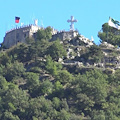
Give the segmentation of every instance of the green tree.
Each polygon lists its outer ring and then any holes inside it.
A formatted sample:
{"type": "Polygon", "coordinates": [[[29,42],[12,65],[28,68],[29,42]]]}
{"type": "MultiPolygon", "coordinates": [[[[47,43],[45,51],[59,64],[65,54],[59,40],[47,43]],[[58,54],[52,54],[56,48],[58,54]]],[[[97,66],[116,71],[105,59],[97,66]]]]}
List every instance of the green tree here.
{"type": "Polygon", "coordinates": [[[5,69],[6,69],[4,65],[1,64],[0,67],[0,75],[3,76],[4,74],[5,69]]]}
{"type": "Polygon", "coordinates": [[[36,35],[37,39],[41,40],[42,39],[48,40],[51,39],[52,35],[52,28],[50,27],[45,28],[47,29],[41,29],[37,31],[36,35]]]}
{"type": "MultiPolygon", "coordinates": [[[[3,110],[3,111],[7,111],[6,110],[12,113],[14,117],[16,114],[19,118],[24,120],[26,114],[25,111],[28,107],[28,100],[29,98],[27,92],[21,89],[20,89],[16,86],[12,84],[10,84],[8,89],[2,98],[3,110]]],[[[3,114],[3,119],[6,115],[3,114]]]]}
{"type": "Polygon", "coordinates": [[[54,96],[52,103],[53,103],[53,107],[57,110],[60,110],[60,105],[61,103],[59,98],[55,97],[54,96]]]}
{"type": "Polygon", "coordinates": [[[52,38],[52,28],[50,26],[45,29],[46,35],[46,39],[48,39],[48,40],[52,38]]]}
{"type": "Polygon", "coordinates": [[[92,115],[91,119],[94,120],[106,120],[105,113],[103,110],[99,110],[99,111],[94,110],[93,112],[92,110],[92,115]]]}
{"type": "Polygon", "coordinates": [[[46,54],[47,49],[50,45],[50,43],[44,39],[36,41],[38,53],[39,58],[40,57],[44,57],[46,54]]]}
{"type": "Polygon", "coordinates": [[[16,61],[12,64],[7,64],[7,66],[5,70],[5,75],[4,75],[7,81],[11,81],[15,76],[22,76],[25,71],[25,69],[23,63],[18,63],[20,62],[16,61]]]}
{"type": "Polygon", "coordinates": [[[19,44],[13,48],[9,50],[8,55],[11,56],[12,56],[13,60],[12,58],[13,61],[18,60],[20,62],[25,62],[29,60],[30,59],[28,55],[29,55],[28,52],[28,45],[24,44],[25,43],[21,43],[19,44]]]}
{"type": "Polygon", "coordinates": [[[43,39],[39,40],[37,40],[30,46],[29,47],[28,56],[29,60],[35,60],[35,63],[38,59],[38,57],[44,57],[46,54],[47,48],[48,48],[50,44],[47,40],[43,39]]]}
{"type": "Polygon", "coordinates": [[[61,45],[59,40],[55,40],[57,41],[54,41],[52,45],[49,47],[48,46],[47,53],[47,54],[51,56],[53,60],[58,60],[60,58],[66,57],[66,53],[65,49],[62,44],[61,45]]]}
{"type": "Polygon", "coordinates": [[[54,97],[63,98],[64,94],[64,89],[62,84],[58,81],[57,80],[54,84],[52,96],[54,97]]]}
{"type": "Polygon", "coordinates": [[[69,120],[70,116],[70,115],[66,110],[62,109],[59,113],[58,115],[58,119],[56,120],[69,120]]]}
{"type": "Polygon", "coordinates": [[[45,95],[46,93],[46,95],[52,93],[53,89],[53,85],[52,82],[51,82],[48,80],[44,81],[43,81],[40,86],[40,89],[39,89],[41,93],[45,95]]]}
{"type": "Polygon", "coordinates": [[[54,84],[54,91],[61,91],[63,89],[63,85],[59,82],[61,81],[56,81],[54,84]]]}
{"type": "Polygon", "coordinates": [[[18,116],[17,115],[13,115],[11,112],[7,111],[5,111],[2,116],[2,120],[20,120],[18,116]]]}
{"type": "Polygon", "coordinates": [[[80,110],[78,109],[88,112],[86,111],[91,111],[91,109],[94,105],[95,103],[91,98],[90,100],[90,96],[89,98],[86,94],[80,93],[81,94],[77,94],[77,110],[80,110]]]}
{"type": "Polygon", "coordinates": [[[114,28],[109,26],[108,23],[104,23],[102,26],[102,32],[98,32],[98,36],[101,40],[101,42],[107,42],[111,44],[120,46],[120,34],[119,36],[120,31],[114,28]]]}
{"type": "Polygon", "coordinates": [[[87,61],[94,63],[97,63],[102,61],[104,57],[104,55],[100,47],[101,46],[93,45],[92,45],[86,53],[82,54],[81,58],[83,58],[87,61]]]}
{"type": "Polygon", "coordinates": [[[0,64],[5,65],[5,66],[9,63],[11,63],[11,57],[8,56],[7,53],[1,53],[0,56],[0,64]]]}
{"type": "Polygon", "coordinates": [[[94,96],[93,100],[98,104],[100,104],[100,103],[105,101],[105,99],[107,96],[107,92],[108,84],[106,78],[107,80],[107,76],[100,71],[96,70],[92,70],[94,71],[86,72],[85,76],[84,74],[83,76],[80,81],[81,81],[81,85],[80,85],[82,89],[82,91],[86,91],[85,93],[89,96],[94,96]]]}
{"type": "Polygon", "coordinates": [[[4,77],[2,76],[0,76],[0,91],[1,89],[6,90],[4,89],[8,88],[8,83],[4,77]]]}
{"type": "Polygon", "coordinates": [[[36,60],[38,56],[38,52],[37,48],[38,48],[37,42],[36,42],[31,45],[33,46],[29,46],[28,55],[29,60],[34,60],[36,63],[36,60]]]}
{"type": "Polygon", "coordinates": [[[111,76],[112,78],[113,79],[109,82],[113,82],[111,83],[114,84],[118,86],[119,84],[120,86],[120,69],[119,69],[114,72],[116,73],[111,76]]]}
{"type": "Polygon", "coordinates": [[[27,39],[26,37],[26,43],[29,45],[33,45],[31,44],[35,43],[35,39],[32,37],[28,37],[27,39]]]}
{"type": "Polygon", "coordinates": [[[90,115],[92,109],[98,109],[98,110],[102,109],[102,104],[106,101],[107,97],[108,91],[109,86],[107,81],[107,77],[102,71],[96,70],[93,70],[89,71],[88,73],[88,70],[85,74],[81,75],[78,75],[76,79],[74,80],[72,85],[74,86],[73,90],[70,90],[74,92],[72,94],[76,99],[75,101],[77,105],[78,106],[77,111],[79,110],[86,114],[90,115]]]}
{"type": "Polygon", "coordinates": [[[35,90],[37,86],[39,86],[40,81],[39,83],[39,75],[35,73],[31,72],[26,72],[24,75],[24,76],[26,80],[26,87],[29,91],[30,93],[33,92],[34,88],[35,90]]]}
{"type": "Polygon", "coordinates": [[[51,111],[53,111],[52,104],[52,102],[51,101],[46,99],[42,96],[41,97],[33,98],[30,100],[30,102],[28,110],[27,109],[28,114],[27,119],[31,119],[32,116],[33,118],[33,116],[37,118],[40,118],[40,120],[48,119],[50,116],[51,111]]]}
{"type": "Polygon", "coordinates": [[[55,63],[52,59],[51,56],[47,56],[46,61],[46,68],[49,72],[49,73],[53,75],[57,75],[57,67],[55,63]]]}
{"type": "Polygon", "coordinates": [[[71,74],[66,70],[62,70],[60,71],[59,71],[56,77],[58,81],[59,81],[63,84],[68,84],[66,83],[70,84],[68,83],[72,82],[73,77],[72,74],[71,74]]]}
{"type": "Polygon", "coordinates": [[[103,58],[103,56],[104,56],[102,51],[99,46],[95,45],[94,45],[90,47],[88,55],[90,60],[91,59],[93,62],[101,62],[103,58]]]}

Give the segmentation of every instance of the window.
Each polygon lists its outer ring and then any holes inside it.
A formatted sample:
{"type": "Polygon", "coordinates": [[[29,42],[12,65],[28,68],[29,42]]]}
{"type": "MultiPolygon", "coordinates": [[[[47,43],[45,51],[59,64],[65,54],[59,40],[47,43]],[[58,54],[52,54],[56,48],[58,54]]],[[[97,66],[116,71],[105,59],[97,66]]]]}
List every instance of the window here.
{"type": "Polygon", "coordinates": [[[24,38],[26,38],[26,32],[24,35],[24,38]]]}
{"type": "Polygon", "coordinates": [[[19,33],[17,33],[16,37],[18,40],[19,36],[19,33]]]}

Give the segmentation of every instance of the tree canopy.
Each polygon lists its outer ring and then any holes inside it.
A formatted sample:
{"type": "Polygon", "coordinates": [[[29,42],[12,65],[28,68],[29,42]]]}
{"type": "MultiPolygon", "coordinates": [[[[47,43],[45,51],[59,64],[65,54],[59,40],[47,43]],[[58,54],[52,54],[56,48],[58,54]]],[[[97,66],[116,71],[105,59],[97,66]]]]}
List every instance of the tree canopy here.
{"type": "MultiPolygon", "coordinates": [[[[51,28],[47,27],[46,29],[41,29],[37,32],[36,39],[27,38],[28,43],[24,44],[20,43],[13,47],[4,51],[1,48],[0,53],[0,120],[120,120],[120,67],[115,67],[113,73],[106,72],[108,69],[106,62],[106,68],[95,67],[93,63],[99,63],[103,64],[105,57],[107,60],[107,55],[105,55],[105,50],[111,52],[109,51],[115,52],[115,48],[109,49],[104,48],[104,52],[102,47],[97,45],[87,46],[72,46],[70,41],[65,45],[58,40],[54,41],[49,41],[51,38],[51,28]],[[79,48],[79,56],[72,58],[67,58],[67,48],[71,48],[75,51],[79,48]],[[63,62],[59,62],[59,58],[63,58],[63,62]],[[91,66],[87,66],[86,64],[91,64],[91,66]]],[[[102,31],[98,35],[102,42],[108,42],[114,45],[120,45],[119,38],[119,31],[113,28],[109,27],[106,22],[102,27],[102,31]]],[[[113,57],[112,59],[119,60],[118,54],[119,54],[118,49],[115,54],[117,58],[113,57]]],[[[109,63],[113,66],[119,64],[109,63]]]]}
{"type": "Polygon", "coordinates": [[[109,26],[108,23],[104,23],[102,26],[102,30],[98,33],[98,37],[99,37],[101,42],[107,42],[114,45],[120,46],[120,31],[114,28],[109,26]]]}

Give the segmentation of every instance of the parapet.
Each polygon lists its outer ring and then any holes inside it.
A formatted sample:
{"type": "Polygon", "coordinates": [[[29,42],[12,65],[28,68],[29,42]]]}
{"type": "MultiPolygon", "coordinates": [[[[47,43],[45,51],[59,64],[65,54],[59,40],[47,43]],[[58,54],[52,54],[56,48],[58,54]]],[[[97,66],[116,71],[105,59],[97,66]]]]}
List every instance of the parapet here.
{"type": "Polygon", "coordinates": [[[40,27],[36,25],[30,24],[28,25],[26,25],[14,28],[6,32],[6,34],[4,38],[3,44],[8,48],[9,48],[14,45],[18,43],[18,42],[22,42],[25,43],[26,42],[26,38],[28,37],[32,37],[34,33],[36,33],[39,28],[40,30],[40,27]]]}
{"type": "Polygon", "coordinates": [[[67,31],[63,30],[61,31],[57,31],[57,33],[55,34],[53,34],[52,39],[49,41],[53,41],[58,39],[63,40],[70,40],[78,35],[78,32],[76,31],[67,31]]]}

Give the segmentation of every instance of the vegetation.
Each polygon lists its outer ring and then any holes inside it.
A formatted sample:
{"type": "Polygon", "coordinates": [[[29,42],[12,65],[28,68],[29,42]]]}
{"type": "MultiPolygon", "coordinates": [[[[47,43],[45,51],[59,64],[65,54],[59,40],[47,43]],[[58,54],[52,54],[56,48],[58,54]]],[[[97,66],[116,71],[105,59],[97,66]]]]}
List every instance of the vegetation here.
{"type": "MultiPolygon", "coordinates": [[[[61,58],[66,59],[66,49],[63,44],[58,41],[48,42],[51,37],[49,26],[47,29],[38,31],[36,40],[29,38],[27,40],[29,44],[19,44],[5,51],[0,50],[0,119],[3,120],[119,120],[120,118],[120,69],[116,70],[114,74],[108,74],[107,69],[105,73],[102,69],[96,69],[98,68],[91,69],[77,73],[72,67],[70,72],[69,69],[58,62],[58,59],[61,58]]],[[[103,61],[104,55],[100,46],[94,45],[84,51],[79,60],[81,57],[88,61],[94,63],[98,63],[103,61]]],[[[99,33],[100,38],[104,41],[107,40],[102,37],[107,28],[103,26],[103,33],[99,33]]],[[[114,67],[113,64],[109,63],[105,65],[114,67]]],[[[111,27],[111,31],[113,30],[111,27]]]]}
{"type": "Polygon", "coordinates": [[[104,58],[103,51],[102,52],[101,47],[96,45],[92,45],[88,50],[87,48],[87,51],[80,56],[80,58],[84,58],[85,61],[89,61],[91,63],[98,63],[102,61],[103,61],[103,56],[104,58]]]}
{"type": "Polygon", "coordinates": [[[120,46],[120,31],[114,28],[109,26],[108,23],[104,23],[102,26],[102,32],[100,32],[99,31],[98,36],[101,40],[101,42],[107,42],[114,45],[120,46]]]}

